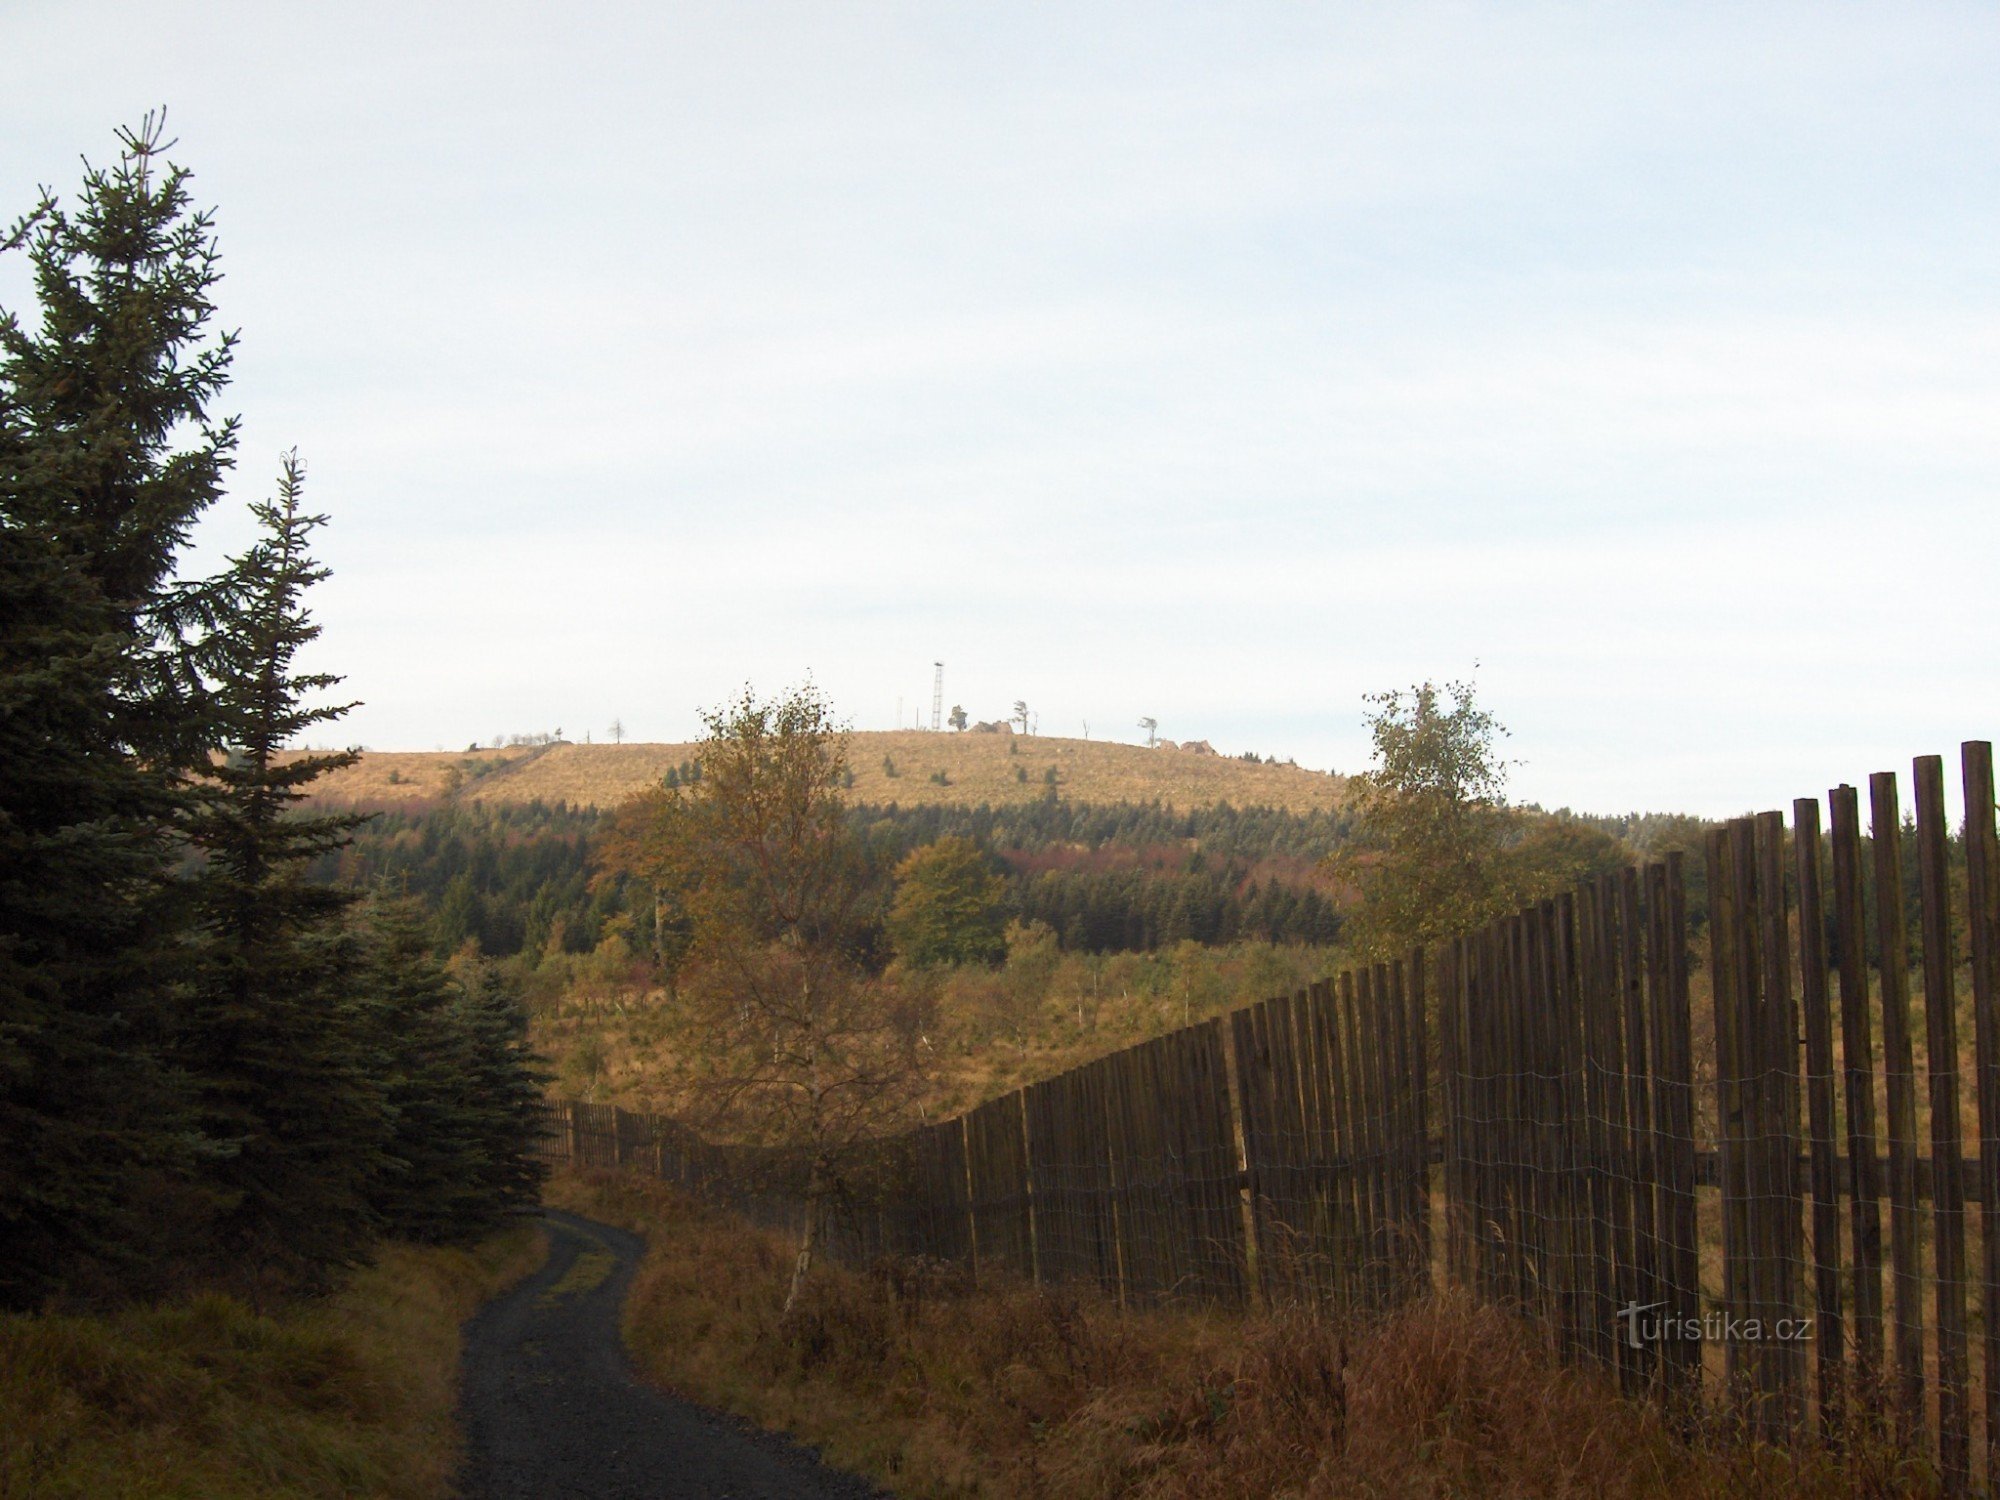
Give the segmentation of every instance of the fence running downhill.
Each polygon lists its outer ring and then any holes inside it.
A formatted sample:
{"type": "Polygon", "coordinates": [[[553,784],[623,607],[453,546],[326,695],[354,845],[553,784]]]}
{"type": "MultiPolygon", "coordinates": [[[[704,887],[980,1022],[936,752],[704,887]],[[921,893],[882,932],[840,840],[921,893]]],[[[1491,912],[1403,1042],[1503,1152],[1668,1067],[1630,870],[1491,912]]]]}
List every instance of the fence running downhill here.
{"type": "MultiPolygon", "coordinates": [[[[1304,1300],[1356,1311],[1389,1308],[1447,1281],[1541,1320],[1565,1354],[1675,1405],[1724,1401],[1757,1437],[1781,1442],[1811,1426],[1838,1442],[1868,1423],[1931,1455],[1949,1491],[1992,1487],[2000,1461],[2000,866],[1990,745],[1963,746],[1964,836],[1949,837],[1941,758],[1914,762],[1914,819],[1906,823],[1893,773],[1871,776],[1866,838],[1855,787],[1831,792],[1825,831],[1815,799],[1713,829],[1705,847],[1706,941],[1694,952],[1682,855],[1606,877],[1402,962],[1373,966],[1173,1032],[876,1146],[877,1192],[846,1206],[828,1248],[850,1259],[912,1253],[965,1263],[976,1274],[1093,1284],[1128,1305],[1304,1300]]],[[[640,1166],[775,1226],[798,1227],[803,1205],[769,1186],[768,1156],[700,1141],[671,1121],[588,1104],[549,1105],[547,1154],[582,1164],[640,1166]]]]}

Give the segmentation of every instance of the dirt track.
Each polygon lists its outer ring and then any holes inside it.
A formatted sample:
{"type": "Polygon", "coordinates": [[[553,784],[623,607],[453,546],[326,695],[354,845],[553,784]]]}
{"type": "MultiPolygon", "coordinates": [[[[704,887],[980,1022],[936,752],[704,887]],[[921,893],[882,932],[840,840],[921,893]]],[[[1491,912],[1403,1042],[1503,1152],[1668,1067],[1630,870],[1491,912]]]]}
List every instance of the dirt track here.
{"type": "Polygon", "coordinates": [[[640,1384],[630,1372],[619,1337],[619,1312],[643,1245],[635,1235],[571,1215],[549,1213],[550,1257],[541,1271],[482,1310],[467,1326],[460,1417],[468,1448],[461,1489],[466,1500],[843,1500],[873,1500],[883,1493],[861,1478],[823,1467],[811,1450],[640,1384]]]}

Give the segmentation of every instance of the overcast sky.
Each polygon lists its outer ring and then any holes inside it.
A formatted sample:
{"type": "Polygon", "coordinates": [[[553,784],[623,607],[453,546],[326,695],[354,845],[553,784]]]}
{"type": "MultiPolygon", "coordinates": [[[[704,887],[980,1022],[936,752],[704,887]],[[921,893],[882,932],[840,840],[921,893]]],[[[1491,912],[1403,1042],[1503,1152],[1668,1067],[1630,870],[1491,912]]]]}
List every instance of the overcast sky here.
{"type": "MultiPolygon", "coordinates": [[[[1026,698],[1047,733],[1139,740],[1142,714],[1168,734],[1349,771],[1367,764],[1363,693],[1476,673],[1481,700],[1509,727],[1515,797],[1603,810],[1764,808],[2000,730],[1995,573],[2000,541],[2000,12],[1983,5],[1583,5],[137,4],[10,0],[0,7],[0,218],[115,153],[113,128],[164,102],[198,201],[219,208],[222,324],[244,332],[226,407],[245,419],[236,491],[194,564],[242,542],[241,504],[268,490],[281,448],[301,447],[334,578],[319,591],[324,666],[361,698],[345,736],[378,748],[455,748],[507,732],[690,738],[699,706],[813,677],[858,729],[928,718],[932,660],[945,661],[945,702],[994,718],[1026,698]]],[[[0,267],[0,306],[30,307],[17,256],[0,267]]]]}

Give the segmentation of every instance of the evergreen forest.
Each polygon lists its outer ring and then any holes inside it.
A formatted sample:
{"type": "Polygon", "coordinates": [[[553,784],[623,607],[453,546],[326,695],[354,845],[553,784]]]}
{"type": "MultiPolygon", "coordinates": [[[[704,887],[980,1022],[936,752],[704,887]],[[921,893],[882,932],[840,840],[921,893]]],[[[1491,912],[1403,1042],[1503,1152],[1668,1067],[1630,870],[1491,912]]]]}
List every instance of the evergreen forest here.
{"type": "Polygon", "coordinates": [[[302,736],[339,720],[338,677],[302,665],[319,632],[306,600],[327,573],[311,554],[325,517],[306,505],[306,467],[294,452],[279,459],[269,497],[250,506],[255,541],[206,577],[186,570],[198,523],[221,502],[237,459],[238,421],[220,411],[238,335],[217,327],[218,254],[213,215],[194,206],[190,172],[168,160],[163,116],[148,116],[68,202],[49,194],[0,235],[0,254],[26,257],[36,305],[0,312],[0,1306],[140,1297],[201,1284],[278,1291],[320,1287],[389,1236],[434,1243],[479,1237],[537,1194],[539,1169],[525,1156],[540,1090],[519,999],[494,970],[440,963],[429,912],[390,890],[314,881],[307,869],[343,850],[365,819],[309,805],[314,781],[353,755],[286,753],[302,736]]]}

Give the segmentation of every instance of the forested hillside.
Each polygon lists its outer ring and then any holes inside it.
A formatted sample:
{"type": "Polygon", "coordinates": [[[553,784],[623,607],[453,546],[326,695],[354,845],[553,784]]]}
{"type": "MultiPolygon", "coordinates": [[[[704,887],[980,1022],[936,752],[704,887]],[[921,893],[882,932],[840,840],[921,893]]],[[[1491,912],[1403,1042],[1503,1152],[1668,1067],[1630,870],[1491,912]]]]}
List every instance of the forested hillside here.
{"type": "MultiPolygon", "coordinates": [[[[847,939],[865,970],[920,975],[937,1068],[932,1107],[957,1107],[1101,1051],[1322,975],[1342,960],[1354,881],[1378,866],[1351,810],[1085,803],[1048,792],[1005,806],[848,804],[843,812],[862,880],[847,939]],[[913,901],[955,902],[962,914],[942,933],[910,916],[913,901]],[[936,891],[938,866],[955,866],[957,889],[936,891]]],[[[473,786],[376,811],[343,849],[316,862],[315,879],[405,893],[431,914],[433,952],[511,975],[531,1003],[534,1036],[568,1094],[670,1108],[664,1077],[685,1030],[673,997],[688,935],[675,881],[649,868],[643,832],[652,813],[703,792],[697,755],[663,761],[652,789],[617,809],[471,798],[473,786]]],[[[1558,889],[1582,872],[1629,862],[1639,841],[1685,843],[1700,825],[1684,818],[1594,819],[1522,809],[1506,810],[1492,833],[1514,890],[1558,889]]]]}
{"type": "MultiPolygon", "coordinates": [[[[1333,882],[1320,863],[1340,845],[1343,823],[1339,813],[1217,806],[1180,813],[1155,805],[1097,806],[1046,798],[1000,808],[857,806],[849,812],[875,880],[875,927],[887,909],[893,868],[912,851],[946,837],[967,837],[992,854],[1005,879],[1007,912],[1024,921],[1046,923],[1065,949],[1091,952],[1146,951],[1187,939],[1220,944],[1250,937],[1278,943],[1328,943],[1339,934],[1333,882]]],[[[449,802],[421,810],[383,809],[361,824],[348,847],[323,855],[311,868],[315,880],[350,886],[379,886],[414,897],[431,913],[437,950],[449,954],[471,944],[487,958],[590,954],[611,936],[641,957],[671,947],[674,931],[650,889],[603,864],[593,851],[611,819],[597,809],[495,802],[449,802]]]]}

